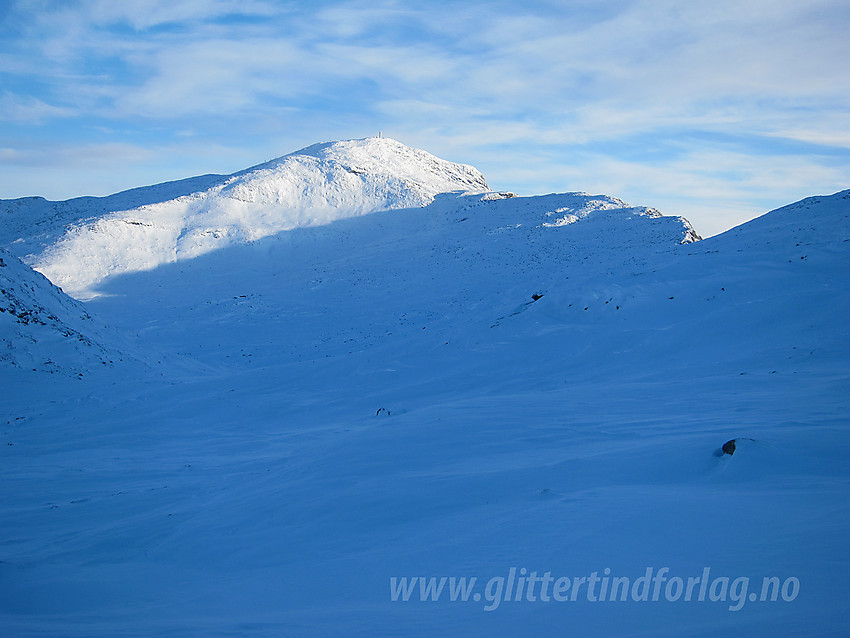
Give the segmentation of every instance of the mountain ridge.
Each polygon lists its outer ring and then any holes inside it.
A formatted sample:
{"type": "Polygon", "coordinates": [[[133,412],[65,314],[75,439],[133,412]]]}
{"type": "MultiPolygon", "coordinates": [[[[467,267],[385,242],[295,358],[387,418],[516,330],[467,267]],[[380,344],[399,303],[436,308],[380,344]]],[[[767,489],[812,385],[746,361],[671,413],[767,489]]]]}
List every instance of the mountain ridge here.
{"type": "MultiPolygon", "coordinates": [[[[482,174],[472,166],[445,161],[427,152],[382,137],[315,144],[227,176],[207,175],[128,191],[97,200],[85,198],[54,203],[43,200],[13,200],[0,202],[0,243],[73,296],[86,299],[96,295],[97,284],[115,274],[151,269],[161,264],[191,258],[228,245],[251,242],[276,233],[381,211],[429,206],[438,195],[474,193],[497,199],[503,196],[491,191],[482,174]]],[[[645,216],[661,216],[654,208],[631,207],[616,198],[596,196],[594,205],[544,222],[560,226],[599,209],[628,208],[645,216]]],[[[700,238],[685,219],[685,242],[700,238]]]]}

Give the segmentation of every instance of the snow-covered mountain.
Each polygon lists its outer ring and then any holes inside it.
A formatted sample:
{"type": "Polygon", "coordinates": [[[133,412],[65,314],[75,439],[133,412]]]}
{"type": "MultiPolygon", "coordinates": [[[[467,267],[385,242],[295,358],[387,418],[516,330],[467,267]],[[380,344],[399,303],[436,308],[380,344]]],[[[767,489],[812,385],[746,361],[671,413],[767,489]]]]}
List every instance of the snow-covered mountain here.
{"type": "MultiPolygon", "coordinates": [[[[294,178],[300,202],[289,229],[141,269],[110,268],[69,287],[92,299],[79,305],[7,256],[11,283],[38,281],[29,306],[56,299],[60,319],[84,308],[88,315],[170,356],[157,368],[112,367],[112,375],[77,378],[0,365],[5,421],[0,456],[0,634],[20,636],[205,635],[486,636],[531,635],[689,636],[840,635],[847,623],[850,516],[847,422],[850,405],[850,191],[804,200],[698,243],[688,222],[608,197],[573,192],[525,198],[490,192],[472,169],[450,169],[384,139],[314,147],[267,169],[294,178]],[[350,189],[367,175],[415,171],[424,186],[374,195],[374,207],[332,210],[321,203],[359,197],[350,189]],[[602,577],[638,579],[667,567],[657,600],[599,600],[602,577]],[[478,578],[463,600],[419,592],[429,578],[478,578]],[[542,600],[540,578],[547,573],[581,589],[575,600],[542,600]],[[707,580],[703,600],[674,598],[678,581],[707,580]],[[536,596],[515,595],[521,574],[537,576],[536,596]],[[785,589],[773,600],[761,598],[763,578],[776,578],[785,589]],[[410,600],[392,600],[392,583],[411,578],[410,600]],[[327,214],[314,224],[307,199],[327,214]],[[731,439],[738,441],[734,456],[719,451],[731,439]],[[595,573],[595,598],[586,595],[595,573]]],[[[78,241],[65,231],[76,205],[36,202],[41,230],[28,233],[19,211],[1,217],[11,247],[68,268],[110,241],[98,223],[131,226],[100,200],[78,241]]],[[[168,210],[198,184],[208,216],[231,178],[207,177],[131,192],[142,210],[168,210]]],[[[263,170],[243,173],[260,203],[238,220],[252,230],[278,195],[262,195],[263,170]]]]}
{"type": "Polygon", "coordinates": [[[338,219],[383,210],[426,206],[437,194],[454,191],[484,192],[488,188],[481,173],[470,166],[455,164],[383,137],[319,144],[229,176],[205,176],[101,198],[85,198],[63,202],[49,202],[36,198],[0,202],[3,231],[0,241],[70,294],[84,297],[91,293],[91,288],[110,275],[149,269],[159,265],[193,257],[232,244],[252,241],[286,230],[331,222],[338,219]]]}

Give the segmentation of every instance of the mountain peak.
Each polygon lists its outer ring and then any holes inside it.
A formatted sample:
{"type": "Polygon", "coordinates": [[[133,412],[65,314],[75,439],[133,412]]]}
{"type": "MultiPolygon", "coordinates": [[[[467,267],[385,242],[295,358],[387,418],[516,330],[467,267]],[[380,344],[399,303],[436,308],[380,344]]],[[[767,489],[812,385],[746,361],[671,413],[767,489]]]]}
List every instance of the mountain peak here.
{"type": "Polygon", "coordinates": [[[92,294],[92,287],[112,274],[150,269],[162,264],[194,257],[230,245],[254,241],[286,230],[326,224],[341,219],[386,210],[425,207],[440,193],[487,192],[489,188],[480,172],[471,166],[453,163],[385,137],[320,143],[228,176],[209,176],[129,191],[105,198],[83,198],[61,202],[39,201],[37,214],[32,214],[35,205],[20,201],[4,202],[8,225],[17,234],[4,239],[16,253],[70,294],[83,298],[92,294]],[[157,191],[157,195],[145,196],[147,191],[157,191]]]}
{"type": "Polygon", "coordinates": [[[292,206],[307,205],[311,208],[344,207],[356,214],[399,208],[420,207],[429,204],[437,194],[447,192],[483,192],[490,190],[482,174],[474,167],[443,160],[425,151],[409,147],[393,139],[372,137],[361,139],[328,142],[316,144],[234,174],[225,183],[221,194],[254,203],[278,203],[292,206]]]}

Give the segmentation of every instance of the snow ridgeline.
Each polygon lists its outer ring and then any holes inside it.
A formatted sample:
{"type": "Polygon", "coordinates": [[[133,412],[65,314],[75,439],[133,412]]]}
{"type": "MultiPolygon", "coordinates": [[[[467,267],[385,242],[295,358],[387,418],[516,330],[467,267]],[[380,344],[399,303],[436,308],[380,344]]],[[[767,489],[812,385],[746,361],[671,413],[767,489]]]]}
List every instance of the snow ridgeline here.
{"type": "MultiPolygon", "coordinates": [[[[18,255],[70,294],[79,298],[92,297],[94,285],[111,275],[150,269],[162,264],[190,258],[230,245],[249,242],[286,230],[330,223],[336,220],[384,210],[427,206],[437,194],[448,192],[485,192],[489,189],[481,173],[470,166],[452,163],[386,138],[366,139],[318,144],[217,180],[213,175],[174,183],[174,190],[206,187],[162,201],[155,193],[147,197],[141,188],[128,191],[126,199],[114,194],[106,202],[85,198],[54,207],[39,199],[7,201],[4,208],[20,220],[32,208],[41,209],[36,238],[25,224],[15,226],[19,237],[6,237],[7,242],[19,242],[30,252],[18,255]],[[154,203],[124,206],[142,200],[154,203]]],[[[167,193],[168,189],[162,185],[150,188],[167,193]]]]}

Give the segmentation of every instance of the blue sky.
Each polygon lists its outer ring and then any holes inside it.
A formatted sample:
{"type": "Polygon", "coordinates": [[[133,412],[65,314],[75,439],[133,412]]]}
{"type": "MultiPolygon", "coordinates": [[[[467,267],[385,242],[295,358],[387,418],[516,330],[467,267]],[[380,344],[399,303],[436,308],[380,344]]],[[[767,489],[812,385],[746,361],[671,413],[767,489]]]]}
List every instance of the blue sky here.
{"type": "Polygon", "coordinates": [[[850,189],[850,4],[845,0],[640,0],[485,2],[202,0],[6,0],[0,3],[0,199],[40,194],[51,199],[107,194],[132,187],[207,173],[229,173],[321,141],[383,134],[450,160],[476,165],[494,188],[529,195],[580,190],[610,195],[688,217],[706,237],[801,197],[850,189]]]}

